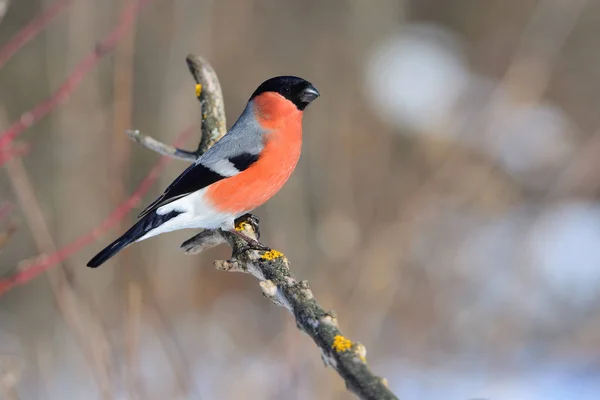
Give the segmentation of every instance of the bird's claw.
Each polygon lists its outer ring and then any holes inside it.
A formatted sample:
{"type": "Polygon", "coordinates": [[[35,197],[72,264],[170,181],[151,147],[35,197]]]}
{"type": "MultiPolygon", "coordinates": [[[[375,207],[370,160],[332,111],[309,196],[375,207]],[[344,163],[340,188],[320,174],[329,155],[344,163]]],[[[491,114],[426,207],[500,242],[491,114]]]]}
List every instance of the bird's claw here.
{"type": "Polygon", "coordinates": [[[257,240],[261,239],[260,238],[260,229],[259,225],[260,221],[258,216],[250,213],[247,213],[238,218],[234,222],[235,229],[239,231],[244,231],[243,224],[248,224],[253,230],[257,240]]]}
{"type": "Polygon", "coordinates": [[[233,234],[246,243],[247,246],[243,246],[242,250],[249,250],[266,251],[270,251],[271,249],[258,241],[248,236],[242,231],[235,229],[228,231],[233,234]]]}

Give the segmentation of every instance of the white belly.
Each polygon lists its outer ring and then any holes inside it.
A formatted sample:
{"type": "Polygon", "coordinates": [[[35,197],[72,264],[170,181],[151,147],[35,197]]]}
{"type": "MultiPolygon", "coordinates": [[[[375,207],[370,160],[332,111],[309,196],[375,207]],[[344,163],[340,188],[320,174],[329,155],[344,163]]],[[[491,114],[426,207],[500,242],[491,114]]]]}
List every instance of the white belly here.
{"type": "Polygon", "coordinates": [[[239,215],[218,211],[207,202],[204,198],[205,188],[158,208],[156,213],[160,215],[167,214],[172,211],[177,211],[182,213],[167,221],[158,227],[150,231],[136,241],[138,242],[160,234],[181,229],[215,229],[220,228],[229,230],[234,228],[234,221],[239,215]]]}

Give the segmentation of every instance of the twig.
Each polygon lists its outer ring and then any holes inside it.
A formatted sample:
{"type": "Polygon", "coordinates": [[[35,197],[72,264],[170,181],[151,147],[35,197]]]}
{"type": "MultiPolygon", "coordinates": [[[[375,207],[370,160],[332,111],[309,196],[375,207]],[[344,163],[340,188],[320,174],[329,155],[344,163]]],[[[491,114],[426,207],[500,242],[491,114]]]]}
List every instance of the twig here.
{"type": "Polygon", "coordinates": [[[135,142],[149,149],[162,155],[183,160],[189,162],[193,162],[217,141],[226,133],[226,125],[224,105],[220,84],[215,71],[207,61],[197,55],[187,54],[186,61],[188,68],[196,83],[196,95],[201,105],[202,115],[202,130],[200,143],[197,150],[193,152],[180,149],[176,147],[165,144],[149,136],[141,134],[139,130],[132,130],[126,131],[127,136],[135,142]]]}
{"type": "MultiPolygon", "coordinates": [[[[385,379],[375,376],[366,364],[366,348],[359,343],[351,341],[344,336],[339,329],[336,317],[331,312],[327,312],[317,303],[306,281],[297,281],[291,272],[287,258],[275,249],[267,252],[247,249],[247,244],[231,233],[214,230],[206,230],[183,243],[182,247],[187,254],[196,254],[205,249],[227,242],[233,248],[232,259],[215,261],[215,266],[218,270],[249,273],[259,280],[263,294],[274,303],[286,307],[295,317],[297,327],[310,336],[320,349],[324,363],[334,368],[346,383],[346,387],[362,399],[384,400],[397,398],[387,387],[385,379]]],[[[210,86],[202,84],[199,98],[203,106],[203,122],[212,121],[203,125],[201,143],[195,155],[199,155],[214,142],[215,132],[224,132],[225,122],[219,123],[220,114],[206,115],[222,110],[222,94],[219,85],[210,86]]],[[[192,55],[187,56],[188,65],[197,82],[204,82],[208,74],[213,82],[219,82],[213,69],[201,69],[201,65],[209,65],[204,60],[192,55]]],[[[179,149],[161,143],[152,138],[144,137],[146,139],[137,142],[158,153],[175,158],[183,158],[176,155],[179,149]]],[[[236,228],[244,231],[250,237],[258,240],[258,222],[253,215],[248,214],[238,220],[236,228]]]]}
{"type": "MultiPolygon", "coordinates": [[[[34,38],[51,22],[71,5],[71,0],[56,0],[52,5],[24,27],[3,46],[0,50],[0,69],[25,45],[34,38]]],[[[5,2],[0,1],[0,21],[2,18],[6,6],[5,2]]]]}
{"type": "MultiPolygon", "coordinates": [[[[164,157],[159,160],[140,184],[136,190],[127,200],[122,203],[96,228],[73,241],[59,250],[49,255],[43,255],[39,257],[34,261],[18,267],[19,272],[10,277],[0,279],[0,295],[18,285],[24,284],[38,276],[57,264],[62,262],[88,244],[94,241],[121,221],[132,209],[138,205],[141,199],[157,180],[164,169],[173,159],[164,157]]],[[[175,143],[180,145],[193,132],[193,128],[188,128],[180,133],[175,143]]]]}
{"type": "Polygon", "coordinates": [[[151,137],[144,135],[138,130],[127,130],[125,133],[130,139],[137,143],[162,155],[190,162],[196,161],[197,157],[193,152],[189,152],[185,150],[182,150],[173,146],[162,143],[151,137]]]}
{"type": "Polygon", "coordinates": [[[124,10],[116,27],[101,41],[97,45],[94,51],[89,54],[80,62],[72,73],[52,95],[29,111],[23,113],[19,119],[11,124],[4,132],[0,133],[0,150],[7,148],[14,139],[47,114],[56,106],[62,102],[66,101],[69,96],[79,85],[82,81],[85,75],[94,68],[101,59],[112,50],[132,25],[140,11],[145,7],[150,4],[152,0],[137,0],[124,10]]]}
{"type": "Polygon", "coordinates": [[[1,23],[5,15],[8,10],[9,4],[10,6],[10,1],[8,0],[0,0],[0,23],[1,23]]]}

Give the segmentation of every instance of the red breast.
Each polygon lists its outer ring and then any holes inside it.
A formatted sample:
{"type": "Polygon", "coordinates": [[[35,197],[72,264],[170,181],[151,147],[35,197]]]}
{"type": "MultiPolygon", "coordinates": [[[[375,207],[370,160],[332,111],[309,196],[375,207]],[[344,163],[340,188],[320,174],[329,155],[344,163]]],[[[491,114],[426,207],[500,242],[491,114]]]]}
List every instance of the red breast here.
{"type": "Polygon", "coordinates": [[[300,157],[302,141],[302,111],[278,93],[268,92],[253,98],[255,117],[260,125],[270,132],[265,135],[265,145],[257,161],[244,171],[234,176],[215,183],[207,188],[206,197],[212,202],[214,207],[220,211],[237,214],[247,212],[262,205],[277,193],[287,181],[295,168],[300,157]]]}

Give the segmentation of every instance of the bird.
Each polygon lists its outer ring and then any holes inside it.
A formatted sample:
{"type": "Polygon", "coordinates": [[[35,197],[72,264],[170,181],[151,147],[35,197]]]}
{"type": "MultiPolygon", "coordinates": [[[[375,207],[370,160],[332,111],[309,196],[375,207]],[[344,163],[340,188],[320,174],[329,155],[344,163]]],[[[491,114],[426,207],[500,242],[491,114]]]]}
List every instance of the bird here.
{"type": "Polygon", "coordinates": [[[221,229],[242,237],[248,244],[260,250],[262,245],[256,241],[235,230],[234,220],[262,205],[275,195],[286,183],[299,161],[302,143],[302,120],[304,111],[308,105],[320,96],[319,91],[307,80],[294,76],[277,76],[264,81],[251,95],[241,115],[226,134],[177,177],[158,198],[141,212],[136,223],[120,237],[101,251],[87,263],[87,267],[96,268],[133,243],[142,241],[160,234],[182,229],[221,229]]]}

